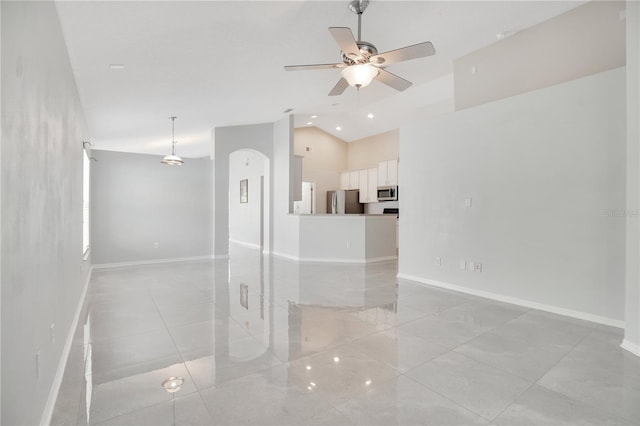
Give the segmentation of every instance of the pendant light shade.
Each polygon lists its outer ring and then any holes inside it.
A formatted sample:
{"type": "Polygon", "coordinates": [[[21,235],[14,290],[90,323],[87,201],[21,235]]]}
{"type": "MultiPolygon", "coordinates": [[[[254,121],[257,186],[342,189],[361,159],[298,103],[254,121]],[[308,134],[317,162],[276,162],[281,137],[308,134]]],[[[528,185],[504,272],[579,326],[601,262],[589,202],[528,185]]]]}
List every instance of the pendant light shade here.
{"type": "Polygon", "coordinates": [[[341,71],[342,76],[351,86],[360,88],[369,85],[373,79],[378,75],[379,71],[376,67],[368,64],[359,64],[357,65],[352,65],[345,68],[341,71]]]}
{"type": "Polygon", "coordinates": [[[179,156],[175,155],[175,145],[177,142],[174,136],[174,130],[175,120],[177,117],[173,116],[169,118],[172,120],[172,149],[171,154],[164,157],[161,161],[162,164],[173,165],[182,165],[184,162],[179,156]]]}

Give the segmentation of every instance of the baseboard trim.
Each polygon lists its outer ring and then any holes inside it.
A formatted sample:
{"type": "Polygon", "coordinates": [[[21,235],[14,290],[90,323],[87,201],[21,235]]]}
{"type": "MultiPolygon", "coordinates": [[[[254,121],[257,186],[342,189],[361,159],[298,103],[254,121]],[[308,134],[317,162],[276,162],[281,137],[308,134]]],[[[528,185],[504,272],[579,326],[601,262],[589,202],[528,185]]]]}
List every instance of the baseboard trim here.
{"type": "Polygon", "coordinates": [[[262,247],[258,244],[251,243],[233,239],[229,239],[229,242],[235,244],[243,246],[249,248],[256,249],[260,250],[262,247]]]}
{"type": "Polygon", "coordinates": [[[632,343],[626,339],[625,338],[620,346],[620,347],[633,354],[636,356],[640,357],[640,345],[635,345],[637,344],[632,343]]]}
{"type": "Polygon", "coordinates": [[[209,255],[205,256],[186,257],[178,258],[174,258],[156,259],[136,261],[96,264],[92,265],[92,269],[103,269],[125,267],[139,266],[148,265],[168,263],[199,261],[216,259],[227,259],[229,255],[209,255]]]}
{"type": "Polygon", "coordinates": [[[596,315],[580,311],[571,310],[557,306],[544,304],[485,291],[467,288],[462,286],[425,278],[402,273],[398,273],[396,277],[413,281],[422,284],[438,287],[463,293],[498,301],[535,309],[565,316],[570,317],[619,328],[624,328],[624,321],[596,315]]]}
{"type": "Polygon", "coordinates": [[[93,271],[93,267],[89,267],[89,269],[82,293],[81,293],[67,338],[59,361],[58,366],[41,419],[40,426],[50,425],[55,406],[64,375],[68,359],[78,323],[86,297],[91,276],[93,271]]]}
{"type": "Polygon", "coordinates": [[[321,258],[299,257],[294,256],[277,252],[271,252],[275,256],[284,258],[298,262],[319,263],[331,263],[354,264],[364,264],[396,260],[398,256],[391,256],[374,258],[366,259],[355,259],[333,258],[321,258]]]}

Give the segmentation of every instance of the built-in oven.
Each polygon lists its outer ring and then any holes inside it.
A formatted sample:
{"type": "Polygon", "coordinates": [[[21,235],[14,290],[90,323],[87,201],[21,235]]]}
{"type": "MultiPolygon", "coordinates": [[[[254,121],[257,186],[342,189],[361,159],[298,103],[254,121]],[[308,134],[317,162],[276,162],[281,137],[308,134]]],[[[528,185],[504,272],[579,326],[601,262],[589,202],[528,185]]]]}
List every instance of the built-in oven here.
{"type": "Polygon", "coordinates": [[[378,187],[377,194],[378,201],[394,201],[398,200],[398,186],[382,186],[378,187]]]}

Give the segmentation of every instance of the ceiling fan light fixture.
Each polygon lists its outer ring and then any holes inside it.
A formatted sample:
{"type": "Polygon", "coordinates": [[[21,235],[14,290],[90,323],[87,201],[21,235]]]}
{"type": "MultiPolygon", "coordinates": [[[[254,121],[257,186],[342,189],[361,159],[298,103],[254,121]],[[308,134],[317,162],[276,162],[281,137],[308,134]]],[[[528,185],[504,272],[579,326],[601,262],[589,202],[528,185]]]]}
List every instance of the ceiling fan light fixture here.
{"type": "Polygon", "coordinates": [[[353,87],[365,87],[370,84],[373,79],[379,74],[378,68],[368,64],[359,64],[345,67],[341,73],[343,78],[353,87]]]}

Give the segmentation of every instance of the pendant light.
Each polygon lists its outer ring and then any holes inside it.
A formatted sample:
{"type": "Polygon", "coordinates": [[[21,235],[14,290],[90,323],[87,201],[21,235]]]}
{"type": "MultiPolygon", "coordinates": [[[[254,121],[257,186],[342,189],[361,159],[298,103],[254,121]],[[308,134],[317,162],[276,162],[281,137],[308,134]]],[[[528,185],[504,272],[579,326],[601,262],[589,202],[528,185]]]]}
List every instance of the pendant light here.
{"type": "Polygon", "coordinates": [[[175,120],[177,117],[173,116],[169,118],[172,120],[172,149],[171,154],[164,157],[161,161],[162,164],[173,165],[182,165],[184,162],[179,156],[175,155],[175,145],[177,142],[174,136],[174,130],[175,120]]]}

